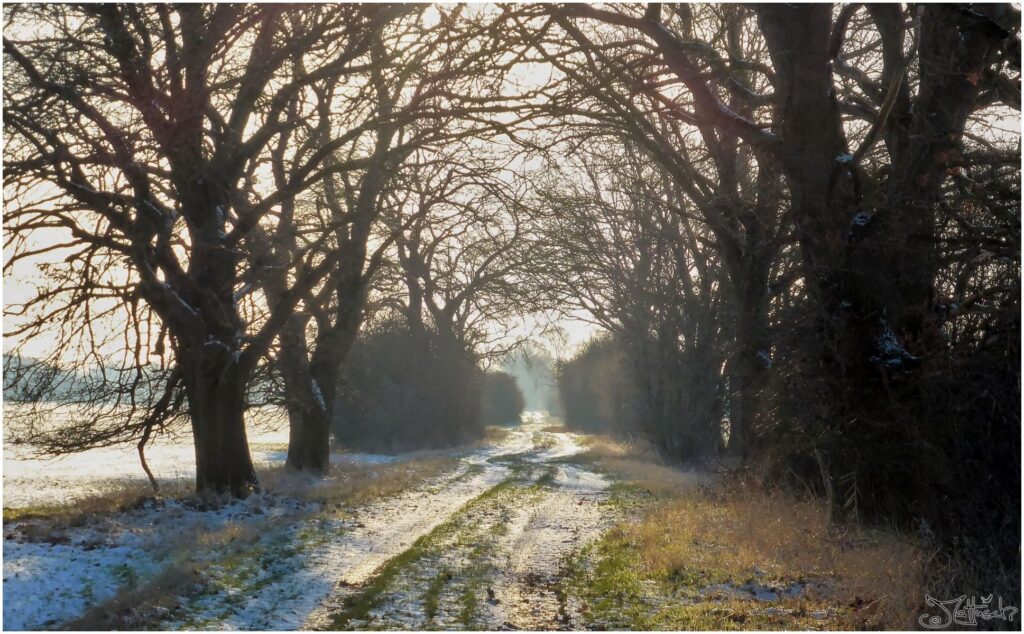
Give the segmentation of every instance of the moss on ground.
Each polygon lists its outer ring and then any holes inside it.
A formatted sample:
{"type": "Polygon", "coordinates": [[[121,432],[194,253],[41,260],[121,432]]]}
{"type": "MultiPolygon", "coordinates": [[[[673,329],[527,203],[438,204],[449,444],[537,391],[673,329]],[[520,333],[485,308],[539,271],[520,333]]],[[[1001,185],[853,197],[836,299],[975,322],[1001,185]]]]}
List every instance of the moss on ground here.
{"type": "Polygon", "coordinates": [[[431,621],[437,616],[440,604],[440,596],[446,584],[453,579],[453,575],[450,570],[444,569],[438,574],[428,587],[424,597],[424,611],[427,619],[431,621]]]}
{"type": "Polygon", "coordinates": [[[534,451],[540,451],[553,448],[558,444],[557,438],[553,434],[540,431],[538,431],[533,434],[531,439],[534,451]]]}

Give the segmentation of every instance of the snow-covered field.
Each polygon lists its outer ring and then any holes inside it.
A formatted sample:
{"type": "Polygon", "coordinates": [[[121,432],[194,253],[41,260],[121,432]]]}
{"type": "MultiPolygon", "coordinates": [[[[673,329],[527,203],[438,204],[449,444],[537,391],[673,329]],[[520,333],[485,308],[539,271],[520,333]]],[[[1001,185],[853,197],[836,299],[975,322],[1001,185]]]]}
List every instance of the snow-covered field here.
{"type": "Polygon", "coordinates": [[[209,534],[224,528],[267,523],[276,519],[302,515],[315,510],[315,505],[303,504],[291,499],[256,495],[243,502],[228,505],[216,510],[204,510],[176,502],[93,518],[82,525],[55,529],[44,520],[30,519],[5,523],[3,554],[3,625],[7,630],[44,629],[56,626],[115,596],[121,588],[136,586],[175,561],[181,550],[192,546],[191,541],[200,534],[209,534]]]}
{"type": "MultiPolygon", "coordinates": [[[[606,482],[602,477],[563,460],[581,450],[576,435],[543,431],[543,417],[528,417],[501,442],[461,455],[454,468],[399,494],[378,499],[357,508],[332,509],[286,497],[259,495],[210,511],[176,501],[91,519],[78,526],[53,527],[42,520],[22,520],[4,524],[4,628],[41,629],[58,627],[130,589],[143,587],[162,571],[181,569],[194,577],[164,609],[139,615],[138,626],[172,629],[294,629],[330,624],[354,592],[362,592],[396,556],[451,539],[441,552],[412,558],[401,576],[409,588],[381,586],[382,596],[411,596],[374,615],[375,624],[387,627],[426,627],[436,615],[424,617],[422,583],[440,568],[478,574],[489,561],[487,585],[468,590],[482,594],[478,625],[492,628],[516,619],[535,625],[555,616],[550,601],[537,614],[524,614],[517,608],[532,597],[542,602],[536,581],[553,574],[563,557],[597,535],[606,522],[602,506],[606,482]],[[474,534],[491,535],[487,552],[476,546],[474,534]]],[[[5,457],[5,499],[30,502],[98,485],[97,475],[129,477],[135,455],[105,449],[106,465],[75,458],[44,466],[5,457]],[[21,490],[39,476],[48,494],[21,490]]],[[[160,478],[189,477],[187,447],[171,445],[147,453],[160,478]]],[[[335,461],[369,464],[380,470],[395,458],[339,453],[335,461]]],[[[284,459],[281,450],[268,450],[256,459],[269,462],[284,459]]],[[[442,605],[438,626],[452,610],[442,605]]],[[[253,444],[279,442],[264,436],[253,444]]]]}
{"type": "MultiPolygon", "coordinates": [[[[47,506],[64,504],[79,498],[101,493],[128,480],[147,481],[136,450],[129,447],[104,448],[52,459],[41,459],[30,456],[27,449],[4,446],[3,505],[6,509],[40,505],[47,506]]],[[[184,480],[191,481],[194,476],[194,449],[188,442],[166,442],[148,447],[146,451],[147,462],[157,478],[164,483],[184,480]]],[[[271,464],[283,461],[286,455],[280,449],[270,450],[261,449],[254,442],[253,459],[258,464],[271,464]]],[[[278,440],[279,433],[269,432],[259,441],[266,443],[288,442],[286,432],[283,440],[278,440]]]]}
{"type": "MultiPolygon", "coordinates": [[[[127,481],[148,482],[140,463],[137,451],[133,446],[102,448],[50,459],[43,459],[33,455],[32,447],[15,447],[5,443],[3,467],[3,508],[61,505],[123,485],[127,481]]],[[[193,482],[195,458],[191,439],[187,436],[178,438],[156,437],[146,449],[146,459],[156,478],[162,483],[193,482]]],[[[275,425],[265,422],[249,425],[248,434],[253,459],[257,467],[280,464],[285,461],[288,433],[281,420],[275,425]]],[[[337,453],[331,456],[332,463],[384,464],[394,461],[395,457],[375,454],[337,453]]]]}

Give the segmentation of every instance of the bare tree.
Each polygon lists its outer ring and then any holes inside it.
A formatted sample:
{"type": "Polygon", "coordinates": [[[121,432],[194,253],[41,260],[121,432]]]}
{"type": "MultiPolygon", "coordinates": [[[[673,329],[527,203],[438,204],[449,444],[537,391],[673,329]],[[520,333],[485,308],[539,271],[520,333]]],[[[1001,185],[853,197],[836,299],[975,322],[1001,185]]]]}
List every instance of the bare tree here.
{"type": "MultiPolygon", "coordinates": [[[[415,199],[407,202],[419,211],[414,222],[397,237],[397,258],[409,294],[403,310],[411,326],[422,329],[426,317],[438,334],[477,356],[503,357],[518,341],[506,339],[520,317],[538,309],[538,299],[534,287],[526,283],[525,273],[537,265],[537,243],[523,180],[496,167],[494,160],[458,161],[454,154],[438,157],[423,169],[409,175],[408,185],[415,199]]],[[[393,215],[393,224],[403,217],[401,213],[393,215]]]]}
{"type": "MultiPolygon", "coordinates": [[[[630,141],[618,146],[605,140],[581,145],[576,154],[577,164],[564,165],[555,171],[542,191],[549,214],[544,234],[549,250],[545,261],[550,277],[549,290],[564,309],[580,308],[612,335],[636,387],[631,391],[642,403],[632,406],[625,395],[610,413],[622,420],[608,422],[620,430],[642,429],[674,458],[698,458],[713,455],[723,441],[722,419],[726,381],[721,371],[725,357],[728,329],[722,326],[726,301],[717,291],[724,273],[708,238],[709,232],[690,211],[680,215],[680,200],[670,177],[630,141]]],[[[585,354],[578,362],[588,363],[585,354]]]]}
{"type": "MultiPolygon", "coordinates": [[[[425,149],[437,146],[457,147],[464,140],[511,133],[526,116],[523,112],[534,91],[507,86],[504,78],[516,61],[504,57],[509,45],[500,39],[495,20],[487,15],[467,16],[463,6],[438,10],[439,22],[428,25],[418,11],[397,22],[370,46],[365,82],[351,109],[329,105],[328,99],[318,99],[321,125],[305,134],[315,143],[332,147],[325,164],[332,166],[315,186],[305,219],[307,233],[325,238],[316,247],[334,263],[324,281],[304,297],[302,312],[294,315],[282,334],[278,365],[283,375],[291,428],[288,465],[320,473],[328,467],[329,422],[335,411],[342,367],[362,325],[373,279],[385,262],[389,247],[429,210],[422,207],[388,225],[381,216],[419,165],[416,156],[425,149]]],[[[296,246],[289,230],[281,234],[282,241],[267,240],[279,264],[293,259],[296,246]]],[[[280,152],[272,159],[278,187],[289,181],[295,162],[280,152]]],[[[271,286],[280,288],[290,269],[280,265],[260,270],[271,286]]],[[[285,202],[285,217],[292,223],[294,200],[285,202]]]]}
{"type": "MultiPolygon", "coordinates": [[[[246,186],[277,140],[297,124],[288,108],[295,95],[317,82],[363,62],[378,34],[397,12],[388,6],[290,7],[271,5],[89,5],[82,7],[51,5],[19,8],[13,15],[3,44],[10,70],[5,75],[5,117],[16,147],[7,151],[6,185],[22,203],[7,211],[8,233],[17,244],[18,236],[42,227],[57,229],[84,262],[77,285],[64,290],[67,312],[101,289],[92,283],[96,266],[126,268],[119,291],[132,307],[145,304],[142,319],[169,337],[174,368],[165,381],[165,393],[184,390],[196,448],[197,489],[244,495],[256,485],[243,419],[246,386],[253,369],[296,305],[330,268],[329,261],[301,264],[288,292],[269,308],[269,317],[256,332],[243,321],[238,302],[246,237],[270,215],[280,197],[304,190],[338,167],[323,162],[340,142],[328,141],[294,167],[283,190],[258,192],[246,186]],[[313,64],[298,75],[289,64],[299,52],[313,64]]],[[[137,360],[160,350],[162,344],[147,348],[144,337],[134,338],[137,360]]],[[[32,252],[23,249],[8,260],[8,267],[32,252]]]]}
{"type": "MultiPolygon", "coordinates": [[[[771,354],[768,322],[769,280],[775,256],[785,238],[786,217],[782,209],[781,175],[766,153],[770,136],[748,122],[745,116],[765,106],[756,91],[769,85],[773,75],[765,63],[763,48],[746,36],[753,16],[736,6],[690,8],[679,4],[671,19],[690,42],[698,31],[719,34],[715,42],[692,46],[702,57],[701,73],[721,84],[729,101],[726,107],[701,83],[701,91],[681,92],[676,84],[678,58],[658,51],[660,5],[652,5],[642,18],[633,8],[621,13],[577,4],[550,8],[534,42],[542,57],[574,81],[552,104],[552,112],[584,121],[580,135],[610,134],[631,139],[665,170],[677,193],[675,209],[684,216],[694,214],[711,232],[718,256],[724,264],[722,284],[728,290],[732,353],[729,365],[733,397],[730,409],[731,430],[730,447],[738,456],[749,457],[753,442],[751,431],[771,354]],[[638,29],[656,40],[652,43],[639,41],[620,30],[585,30],[578,17],[592,18],[613,26],[638,29]],[[576,46],[565,44],[564,32],[576,46]]],[[[529,21],[519,20],[522,30],[532,30],[529,21]]]]}
{"type": "MultiPolygon", "coordinates": [[[[738,139],[752,148],[760,170],[780,170],[785,179],[795,232],[800,245],[802,274],[818,325],[817,354],[823,368],[828,409],[821,422],[820,446],[832,456],[828,479],[846,483],[833,504],[838,518],[857,489],[857,451],[850,451],[849,422],[892,429],[893,410],[918,407],[916,378],[925,361],[943,351],[942,322],[950,313],[936,310],[937,251],[936,216],[946,180],[960,165],[965,127],[973,111],[1000,101],[1018,109],[1019,63],[1019,12],[1006,5],[923,6],[904,9],[894,5],[851,5],[839,11],[830,5],[756,5],[757,24],[745,24],[746,39],[763,43],[771,61],[729,54],[731,73],[722,74],[720,30],[691,31],[685,7],[665,17],[662,5],[650,4],[642,14],[633,8],[596,8],[580,4],[552,9],[553,17],[597,61],[607,47],[578,30],[581,19],[622,27],[641,40],[624,39],[670,73],[654,84],[665,106],[676,110],[681,95],[689,99],[690,108],[679,116],[700,131],[712,149],[723,140],[738,139]],[[756,83],[736,82],[735,71],[752,71],[763,78],[756,83]],[[855,46],[845,46],[852,26],[858,33],[855,46]],[[870,398],[867,394],[888,394],[886,399],[870,398]]],[[[621,57],[602,62],[609,65],[631,69],[621,57]]]]}

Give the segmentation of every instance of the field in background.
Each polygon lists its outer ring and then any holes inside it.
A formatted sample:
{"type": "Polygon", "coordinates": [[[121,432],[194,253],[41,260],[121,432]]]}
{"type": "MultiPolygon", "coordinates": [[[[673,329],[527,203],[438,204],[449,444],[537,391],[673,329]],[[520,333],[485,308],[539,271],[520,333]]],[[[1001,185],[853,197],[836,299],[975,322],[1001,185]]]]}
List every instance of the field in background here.
{"type": "MultiPolygon", "coordinates": [[[[55,458],[38,457],[31,446],[14,446],[6,442],[9,435],[5,426],[4,433],[3,490],[3,509],[55,508],[88,498],[119,495],[125,489],[142,493],[152,490],[134,446],[102,448],[55,458]]],[[[191,487],[194,483],[195,459],[191,437],[186,431],[171,435],[156,436],[146,448],[146,460],[162,487],[172,490],[191,487]]],[[[287,421],[280,409],[270,407],[250,410],[248,414],[248,436],[253,460],[259,472],[283,464],[286,457],[288,437],[287,421]]],[[[372,464],[387,462],[394,459],[387,455],[337,452],[332,455],[332,462],[339,464],[351,463],[372,464]]],[[[4,403],[5,411],[19,406],[12,403],[4,403]]]]}

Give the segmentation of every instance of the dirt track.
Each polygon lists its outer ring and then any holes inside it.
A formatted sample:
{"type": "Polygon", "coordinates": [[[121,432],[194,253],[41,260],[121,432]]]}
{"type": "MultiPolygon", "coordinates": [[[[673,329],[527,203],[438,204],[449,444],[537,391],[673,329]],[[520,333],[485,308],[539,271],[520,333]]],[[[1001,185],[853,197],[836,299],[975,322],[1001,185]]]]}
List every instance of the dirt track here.
{"type": "MultiPolygon", "coordinates": [[[[381,504],[388,510],[368,509],[361,517],[367,548],[381,564],[368,573],[370,566],[346,567],[338,586],[304,622],[305,628],[389,628],[558,629],[571,623],[553,583],[566,557],[599,534],[608,523],[605,501],[607,481],[601,476],[564,461],[580,450],[576,437],[567,433],[542,431],[543,425],[538,419],[513,430],[503,442],[465,457],[453,484],[441,482],[417,500],[416,493],[381,504]],[[410,531],[401,527],[419,517],[418,530],[410,531]],[[404,536],[399,541],[392,538],[397,532],[404,536]]],[[[341,538],[342,543],[356,538],[352,533],[341,538]]]]}
{"type": "Polygon", "coordinates": [[[604,477],[572,463],[572,456],[582,450],[576,434],[546,430],[543,418],[536,417],[511,430],[500,442],[459,456],[456,468],[409,491],[349,510],[344,517],[314,515],[269,532],[247,551],[203,570],[204,586],[219,591],[196,590],[158,624],[162,629],[266,629],[270,630],[380,628],[561,629],[572,625],[572,617],[555,583],[565,559],[599,534],[611,522],[604,477]]]}

